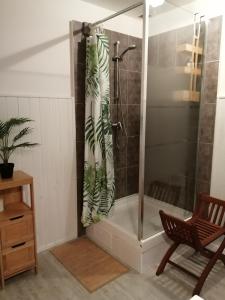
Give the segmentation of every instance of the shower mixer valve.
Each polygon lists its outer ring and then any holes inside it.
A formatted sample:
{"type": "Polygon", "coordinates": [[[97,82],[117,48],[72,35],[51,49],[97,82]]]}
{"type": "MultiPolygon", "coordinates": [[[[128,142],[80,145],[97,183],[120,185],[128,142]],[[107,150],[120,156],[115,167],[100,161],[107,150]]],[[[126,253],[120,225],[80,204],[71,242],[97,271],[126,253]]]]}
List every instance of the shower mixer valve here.
{"type": "Polygon", "coordinates": [[[122,123],[120,122],[115,122],[117,123],[112,123],[112,128],[121,129],[122,129],[122,123]]]}

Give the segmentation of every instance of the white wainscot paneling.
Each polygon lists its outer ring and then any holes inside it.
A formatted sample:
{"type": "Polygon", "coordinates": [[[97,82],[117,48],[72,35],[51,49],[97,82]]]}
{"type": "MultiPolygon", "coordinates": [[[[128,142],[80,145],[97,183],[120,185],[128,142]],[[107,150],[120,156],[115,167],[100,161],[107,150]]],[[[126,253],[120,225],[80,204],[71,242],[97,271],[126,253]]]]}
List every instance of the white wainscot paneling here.
{"type": "Polygon", "coordinates": [[[34,128],[33,133],[26,139],[33,142],[38,142],[40,145],[32,149],[20,150],[10,159],[15,163],[15,169],[20,169],[34,176],[37,232],[38,251],[44,250],[65,241],[76,238],[77,234],[76,221],[76,197],[75,172],[76,168],[75,155],[74,102],[72,98],[63,99],[53,98],[46,98],[0,97],[0,119],[5,120],[13,116],[28,117],[35,121],[30,126],[34,128]]]}
{"type": "Polygon", "coordinates": [[[211,191],[211,195],[218,198],[223,199],[225,200],[225,186],[224,182],[225,174],[225,118],[224,120],[225,112],[225,97],[224,97],[217,100],[216,117],[215,127],[214,142],[213,155],[212,168],[211,191]]]}

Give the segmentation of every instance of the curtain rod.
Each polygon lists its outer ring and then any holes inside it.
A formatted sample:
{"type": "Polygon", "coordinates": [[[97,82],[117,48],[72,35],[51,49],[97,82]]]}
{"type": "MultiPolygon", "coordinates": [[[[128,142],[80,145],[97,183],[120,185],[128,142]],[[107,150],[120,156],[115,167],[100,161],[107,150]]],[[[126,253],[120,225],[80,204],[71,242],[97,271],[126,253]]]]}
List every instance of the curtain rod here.
{"type": "Polygon", "coordinates": [[[107,21],[120,15],[136,8],[142,5],[143,5],[143,1],[141,2],[139,2],[128,7],[122,10],[111,15],[110,16],[100,20],[94,23],[90,24],[92,26],[96,26],[107,21]]]}
{"type": "Polygon", "coordinates": [[[83,34],[87,36],[90,34],[90,28],[98,25],[103,23],[120,15],[136,8],[144,4],[143,1],[141,2],[139,2],[117,12],[111,15],[96,22],[92,23],[83,23],[83,34]]]}

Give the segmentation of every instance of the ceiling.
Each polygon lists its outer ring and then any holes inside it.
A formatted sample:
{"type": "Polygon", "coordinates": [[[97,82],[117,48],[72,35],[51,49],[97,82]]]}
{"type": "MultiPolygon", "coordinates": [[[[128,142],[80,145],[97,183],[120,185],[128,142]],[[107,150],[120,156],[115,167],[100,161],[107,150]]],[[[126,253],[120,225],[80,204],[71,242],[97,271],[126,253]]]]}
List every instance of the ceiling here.
{"type": "MultiPolygon", "coordinates": [[[[88,2],[95,5],[100,6],[104,8],[109,9],[116,12],[132,5],[139,2],[138,0],[81,0],[87,2],[88,2]]],[[[171,10],[177,7],[180,7],[195,1],[193,0],[166,0],[164,4],[161,6],[157,8],[151,8],[150,11],[150,15],[157,15],[171,10]]],[[[134,17],[140,17],[143,13],[142,7],[133,10],[126,13],[126,14],[131,16],[134,17]]]]}

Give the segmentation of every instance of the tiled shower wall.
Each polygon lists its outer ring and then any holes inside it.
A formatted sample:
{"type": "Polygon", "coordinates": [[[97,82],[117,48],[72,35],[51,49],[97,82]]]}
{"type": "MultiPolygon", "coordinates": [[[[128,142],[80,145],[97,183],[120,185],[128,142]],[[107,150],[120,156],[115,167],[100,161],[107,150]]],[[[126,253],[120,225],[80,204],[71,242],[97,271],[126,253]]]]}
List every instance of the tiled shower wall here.
{"type": "Polygon", "coordinates": [[[113,129],[114,147],[115,174],[116,186],[116,199],[138,192],[139,155],[140,114],[140,103],[141,81],[141,39],[111,31],[107,31],[106,33],[110,41],[110,73],[111,107],[111,116],[112,122],[117,122],[117,106],[114,94],[114,64],[111,59],[114,55],[114,44],[116,41],[120,41],[119,51],[120,53],[130,45],[135,44],[137,48],[128,52],[120,63],[120,91],[119,118],[122,123],[122,130],[117,130],[113,129]]]}
{"type": "Polygon", "coordinates": [[[222,29],[222,16],[208,20],[208,28],[206,32],[206,44],[205,55],[203,83],[202,96],[200,110],[200,124],[199,141],[198,158],[197,181],[197,191],[210,193],[211,176],[212,162],[214,135],[215,115],[216,111],[217,91],[218,77],[218,71],[220,55],[221,27],[222,29]]]}
{"type": "MultiPolygon", "coordinates": [[[[197,191],[209,193],[211,177],[211,171],[216,101],[218,74],[219,54],[222,18],[218,17],[210,20],[205,31],[204,26],[202,26],[202,38],[205,32],[205,53],[202,62],[204,62],[202,88],[202,95],[200,105],[198,104],[179,101],[175,102],[172,97],[173,90],[188,89],[190,75],[176,74],[176,66],[186,65],[188,61],[187,53],[176,53],[176,46],[185,43],[192,44],[193,30],[193,26],[189,26],[168,32],[149,38],[149,88],[147,104],[146,143],[145,182],[145,193],[150,195],[151,191],[150,187],[152,182],[160,181],[175,187],[181,187],[181,194],[175,205],[191,210],[194,203],[194,186],[196,180],[197,191]],[[198,158],[196,170],[196,157],[198,158]],[[198,137],[198,126],[200,127],[198,137]]],[[[203,46],[203,38],[200,41],[200,46],[203,46]]],[[[200,80],[198,83],[198,89],[200,89],[200,80]]]]}
{"type": "MultiPolygon", "coordinates": [[[[192,44],[193,36],[193,26],[187,26],[157,35],[149,38],[148,90],[147,104],[146,129],[145,178],[145,193],[150,196],[180,207],[191,210],[193,205],[194,195],[195,178],[198,137],[199,110],[200,105],[191,101],[185,101],[175,95],[176,91],[189,90],[190,86],[190,74],[183,74],[177,71],[179,67],[186,66],[191,59],[191,52],[184,51],[180,52],[176,50],[180,45],[187,44],[192,44]],[[156,193],[156,190],[161,191],[156,193]]],[[[203,33],[200,39],[200,45],[203,46],[202,38],[203,33]]],[[[199,91],[202,86],[198,86],[199,91]]]]}
{"type": "MultiPolygon", "coordinates": [[[[116,189],[116,199],[138,192],[139,151],[140,114],[140,98],[141,76],[141,39],[111,31],[106,30],[106,34],[109,38],[110,52],[110,79],[111,101],[111,118],[112,122],[120,121],[124,129],[117,131],[113,128],[114,149],[115,173],[116,189]],[[111,61],[114,54],[114,48],[113,44],[117,41],[120,41],[120,53],[124,50],[131,44],[136,44],[137,48],[129,52],[125,55],[123,60],[120,64],[120,95],[119,116],[118,121],[116,112],[117,106],[114,95],[114,63],[111,61]]],[[[74,39],[75,55],[75,73],[76,125],[77,168],[77,192],[78,214],[78,234],[81,235],[83,230],[80,220],[82,209],[82,192],[83,172],[84,150],[84,135],[85,91],[85,41],[82,37],[80,30],[83,24],[76,22],[74,39]]]]}

